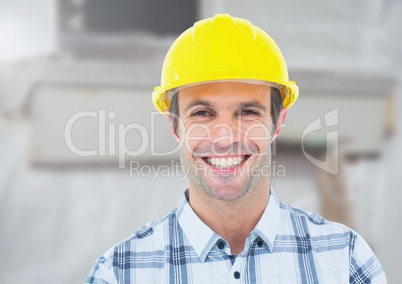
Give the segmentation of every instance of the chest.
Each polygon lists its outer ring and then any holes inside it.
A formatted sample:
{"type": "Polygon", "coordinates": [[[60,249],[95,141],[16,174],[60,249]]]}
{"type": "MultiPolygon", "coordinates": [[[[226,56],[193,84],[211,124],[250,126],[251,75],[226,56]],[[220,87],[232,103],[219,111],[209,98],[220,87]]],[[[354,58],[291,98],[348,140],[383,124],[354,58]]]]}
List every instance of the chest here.
{"type": "Polygon", "coordinates": [[[298,254],[282,252],[283,253],[260,253],[257,251],[250,251],[248,254],[230,259],[226,254],[216,254],[208,256],[205,262],[200,262],[198,258],[186,257],[184,253],[181,257],[165,259],[166,261],[161,266],[150,268],[141,268],[137,265],[136,269],[132,269],[122,274],[121,283],[192,283],[196,284],[201,283],[280,283],[288,284],[295,283],[307,284],[314,283],[336,284],[343,283],[349,283],[349,267],[347,258],[339,255],[335,256],[331,253],[320,253],[298,254]]]}

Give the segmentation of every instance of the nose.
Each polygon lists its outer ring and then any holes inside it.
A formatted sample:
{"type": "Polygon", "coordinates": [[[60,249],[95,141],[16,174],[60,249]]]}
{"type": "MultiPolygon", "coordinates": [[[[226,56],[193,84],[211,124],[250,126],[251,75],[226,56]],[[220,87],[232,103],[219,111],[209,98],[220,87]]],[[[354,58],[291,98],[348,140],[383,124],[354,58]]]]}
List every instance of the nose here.
{"type": "Polygon", "coordinates": [[[215,123],[212,125],[211,134],[212,143],[216,148],[221,149],[225,149],[229,148],[232,144],[241,141],[241,128],[239,124],[241,122],[229,114],[220,114],[217,118],[215,123]]]}

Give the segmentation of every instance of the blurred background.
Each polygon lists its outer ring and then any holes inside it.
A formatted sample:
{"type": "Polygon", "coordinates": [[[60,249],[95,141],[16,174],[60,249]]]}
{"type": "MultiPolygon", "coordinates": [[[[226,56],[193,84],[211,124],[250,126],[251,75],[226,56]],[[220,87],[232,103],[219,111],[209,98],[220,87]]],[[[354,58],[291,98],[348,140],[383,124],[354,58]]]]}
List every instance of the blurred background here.
{"type": "Polygon", "coordinates": [[[187,181],[179,169],[175,143],[164,117],[154,112],[151,101],[153,87],[159,85],[160,71],[167,50],[176,37],[197,20],[222,12],[245,18],[269,33],[280,47],[287,61],[291,80],[296,80],[301,90],[299,99],[289,112],[286,127],[273,147],[272,184],[281,200],[306,210],[318,212],[331,220],[344,223],[359,232],[372,247],[385,269],[390,283],[399,283],[398,260],[402,252],[401,200],[402,120],[400,113],[402,109],[402,2],[397,0],[308,0],[304,1],[230,0],[217,1],[175,0],[70,0],[0,0],[0,255],[0,283],[83,283],[96,258],[117,242],[130,235],[142,224],[161,217],[177,206],[181,193],[186,189],[187,181]]]}

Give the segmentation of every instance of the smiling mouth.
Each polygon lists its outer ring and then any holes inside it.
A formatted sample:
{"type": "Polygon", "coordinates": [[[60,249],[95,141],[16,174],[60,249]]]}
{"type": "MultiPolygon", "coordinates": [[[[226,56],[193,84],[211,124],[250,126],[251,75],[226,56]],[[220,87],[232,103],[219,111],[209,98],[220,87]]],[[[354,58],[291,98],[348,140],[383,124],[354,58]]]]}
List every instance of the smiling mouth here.
{"type": "Polygon", "coordinates": [[[218,157],[203,157],[202,160],[210,165],[215,167],[218,168],[233,168],[239,165],[247,160],[251,155],[242,155],[240,156],[222,157],[216,156],[218,157]]]}

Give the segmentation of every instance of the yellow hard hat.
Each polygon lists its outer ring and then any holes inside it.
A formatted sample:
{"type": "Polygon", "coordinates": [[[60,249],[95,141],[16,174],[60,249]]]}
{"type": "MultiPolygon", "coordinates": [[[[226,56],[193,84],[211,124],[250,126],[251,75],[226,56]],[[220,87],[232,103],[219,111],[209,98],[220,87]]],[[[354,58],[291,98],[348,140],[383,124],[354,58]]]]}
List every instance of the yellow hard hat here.
{"type": "Polygon", "coordinates": [[[289,81],[286,63],[280,50],[273,39],[261,29],[253,25],[249,21],[239,18],[232,17],[227,14],[219,14],[214,17],[199,21],[180,35],[171,46],[164,60],[161,77],[161,85],[154,88],[152,95],[152,101],[157,110],[164,114],[170,107],[171,98],[175,91],[188,85],[199,84],[204,82],[237,80],[252,81],[261,81],[273,83],[280,89],[283,100],[283,107],[290,108],[297,99],[299,91],[295,82],[289,81]]]}

